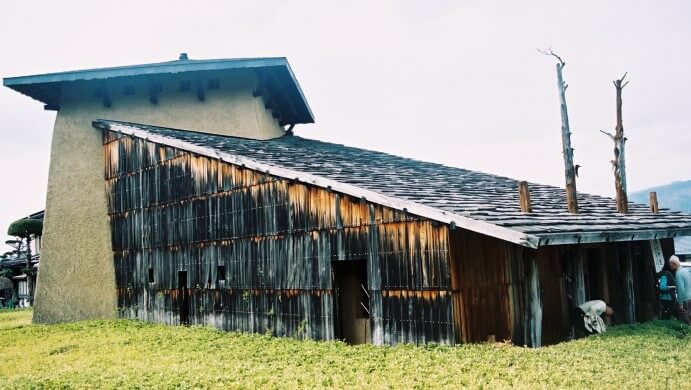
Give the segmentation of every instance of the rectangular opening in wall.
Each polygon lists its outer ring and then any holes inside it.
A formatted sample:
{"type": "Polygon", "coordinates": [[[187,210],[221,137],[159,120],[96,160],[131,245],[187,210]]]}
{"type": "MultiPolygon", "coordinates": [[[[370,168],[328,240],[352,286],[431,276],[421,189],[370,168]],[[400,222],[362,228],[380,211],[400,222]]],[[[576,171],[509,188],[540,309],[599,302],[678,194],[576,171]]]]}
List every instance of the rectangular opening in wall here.
{"type": "Polygon", "coordinates": [[[178,278],[177,301],[179,320],[180,325],[190,325],[190,314],[189,291],[187,287],[187,271],[178,271],[178,278]]]}
{"type": "Polygon", "coordinates": [[[337,336],[350,344],[361,344],[370,342],[371,338],[370,329],[370,313],[366,263],[366,260],[349,260],[345,261],[337,261],[332,263],[337,302],[336,316],[338,319],[336,332],[337,336]]]}
{"type": "Polygon", "coordinates": [[[149,268],[148,271],[148,282],[150,283],[154,283],[154,272],[153,268],[149,268]]]}
{"type": "Polygon", "coordinates": [[[123,87],[123,95],[133,95],[134,93],[134,86],[130,85],[127,85],[123,87]]]}
{"type": "Polygon", "coordinates": [[[217,268],[217,282],[225,282],[225,266],[223,265],[219,265],[217,268]]]}

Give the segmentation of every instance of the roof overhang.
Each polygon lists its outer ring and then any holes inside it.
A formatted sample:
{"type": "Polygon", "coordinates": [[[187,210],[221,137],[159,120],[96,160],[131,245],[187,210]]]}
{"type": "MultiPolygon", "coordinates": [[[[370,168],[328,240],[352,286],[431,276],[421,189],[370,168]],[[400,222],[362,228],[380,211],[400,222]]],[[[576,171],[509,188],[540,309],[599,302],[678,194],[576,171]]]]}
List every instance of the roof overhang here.
{"type": "Polygon", "coordinates": [[[681,227],[677,228],[655,229],[617,230],[611,231],[589,232],[577,232],[565,234],[561,233],[553,234],[540,234],[538,246],[545,246],[575,244],[600,243],[605,242],[623,242],[630,241],[651,240],[691,236],[691,227],[681,227]]]}
{"type": "Polygon", "coordinates": [[[280,111],[281,124],[314,123],[314,117],[303,93],[286,58],[282,57],[266,58],[191,60],[184,59],[175,61],[127,66],[72,71],[15,77],[3,78],[3,85],[39,101],[45,104],[48,109],[59,107],[62,84],[79,81],[102,80],[116,78],[139,77],[154,77],[158,75],[216,71],[239,69],[253,69],[259,78],[261,94],[268,94],[280,111]]]}

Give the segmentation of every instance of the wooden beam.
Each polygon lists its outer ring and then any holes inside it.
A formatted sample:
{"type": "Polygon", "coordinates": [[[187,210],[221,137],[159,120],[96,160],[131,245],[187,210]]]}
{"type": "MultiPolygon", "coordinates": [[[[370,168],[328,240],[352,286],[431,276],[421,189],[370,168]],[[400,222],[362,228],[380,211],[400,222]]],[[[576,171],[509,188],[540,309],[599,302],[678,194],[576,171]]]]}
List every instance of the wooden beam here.
{"type": "Polygon", "coordinates": [[[573,296],[574,306],[580,305],[586,301],[585,286],[584,271],[585,255],[585,251],[579,247],[577,251],[578,251],[574,259],[573,276],[573,296]]]}
{"type": "Polygon", "coordinates": [[[100,85],[102,100],[102,105],[107,108],[109,108],[112,106],[112,102],[108,89],[107,85],[105,81],[102,81],[100,85]]]}
{"type": "Polygon", "coordinates": [[[199,75],[197,78],[197,97],[200,102],[204,102],[205,100],[204,87],[202,78],[199,75]]]}
{"type": "Polygon", "coordinates": [[[636,318],[635,307],[635,298],[633,280],[633,260],[632,256],[631,243],[622,243],[621,245],[620,256],[622,256],[622,261],[623,265],[622,272],[622,278],[624,293],[624,318],[625,322],[630,324],[635,322],[636,318]]]}
{"type": "Polygon", "coordinates": [[[527,181],[518,181],[519,198],[520,208],[522,212],[527,213],[532,213],[532,207],[529,190],[527,181]]]}
{"type": "Polygon", "coordinates": [[[525,324],[524,328],[525,336],[525,344],[529,347],[537,348],[542,346],[542,312],[543,308],[539,272],[536,259],[536,251],[528,251],[528,255],[526,259],[528,272],[526,279],[526,290],[525,288],[526,297],[525,301],[526,303],[525,324]]]}
{"type": "Polygon", "coordinates": [[[147,81],[149,89],[149,100],[151,104],[156,105],[157,105],[158,101],[158,93],[162,91],[162,86],[161,84],[150,79],[147,80],[147,81]]]}
{"type": "Polygon", "coordinates": [[[649,193],[649,204],[651,212],[651,213],[655,214],[659,213],[659,208],[657,196],[656,191],[655,193],[654,191],[649,193]]]}
{"type": "Polygon", "coordinates": [[[526,311],[525,276],[523,256],[524,248],[516,245],[507,244],[507,266],[510,277],[510,288],[508,292],[509,303],[511,311],[511,321],[512,341],[515,345],[522,346],[527,345],[527,341],[525,338],[526,311]]]}

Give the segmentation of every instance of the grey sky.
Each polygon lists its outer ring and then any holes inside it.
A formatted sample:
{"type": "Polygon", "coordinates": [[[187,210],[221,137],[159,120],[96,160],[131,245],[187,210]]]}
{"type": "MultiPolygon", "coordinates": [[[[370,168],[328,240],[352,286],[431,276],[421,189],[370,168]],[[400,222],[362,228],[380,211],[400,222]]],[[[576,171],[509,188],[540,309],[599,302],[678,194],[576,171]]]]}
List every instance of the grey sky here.
{"type": "MultiPolygon", "coordinates": [[[[171,60],[184,50],[193,58],[219,58],[269,56],[287,56],[316,116],[316,124],[297,126],[295,134],[563,187],[559,108],[553,60],[537,53],[536,48],[550,45],[568,62],[565,70],[576,163],[582,165],[578,186],[579,191],[609,195],[613,194],[613,179],[609,163],[613,145],[599,130],[611,130],[614,125],[614,80],[628,70],[630,83],[624,91],[624,125],[627,136],[627,168],[629,191],[691,177],[691,118],[688,114],[691,101],[691,3],[684,1],[581,1],[569,6],[565,2],[419,1],[360,2],[294,1],[215,2],[133,1],[102,2],[88,1],[0,2],[0,77],[171,60]]],[[[52,126],[55,113],[43,111],[41,104],[6,88],[0,88],[0,237],[4,243],[8,223],[44,207],[52,126]]]]}

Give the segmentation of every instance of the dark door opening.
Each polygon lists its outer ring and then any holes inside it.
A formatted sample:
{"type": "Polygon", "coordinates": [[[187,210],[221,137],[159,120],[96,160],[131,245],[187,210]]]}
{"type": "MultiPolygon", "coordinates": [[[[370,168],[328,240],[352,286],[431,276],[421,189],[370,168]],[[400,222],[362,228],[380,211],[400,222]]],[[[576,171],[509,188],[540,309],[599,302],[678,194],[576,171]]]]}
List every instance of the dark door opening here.
{"type": "Polygon", "coordinates": [[[189,291],[187,287],[187,271],[178,271],[178,305],[179,321],[181,325],[189,325],[189,291]]]}
{"type": "Polygon", "coordinates": [[[335,322],[336,328],[336,336],[350,344],[363,344],[371,341],[369,313],[370,308],[366,264],[366,260],[349,260],[332,262],[336,300],[336,318],[335,322]]]}

